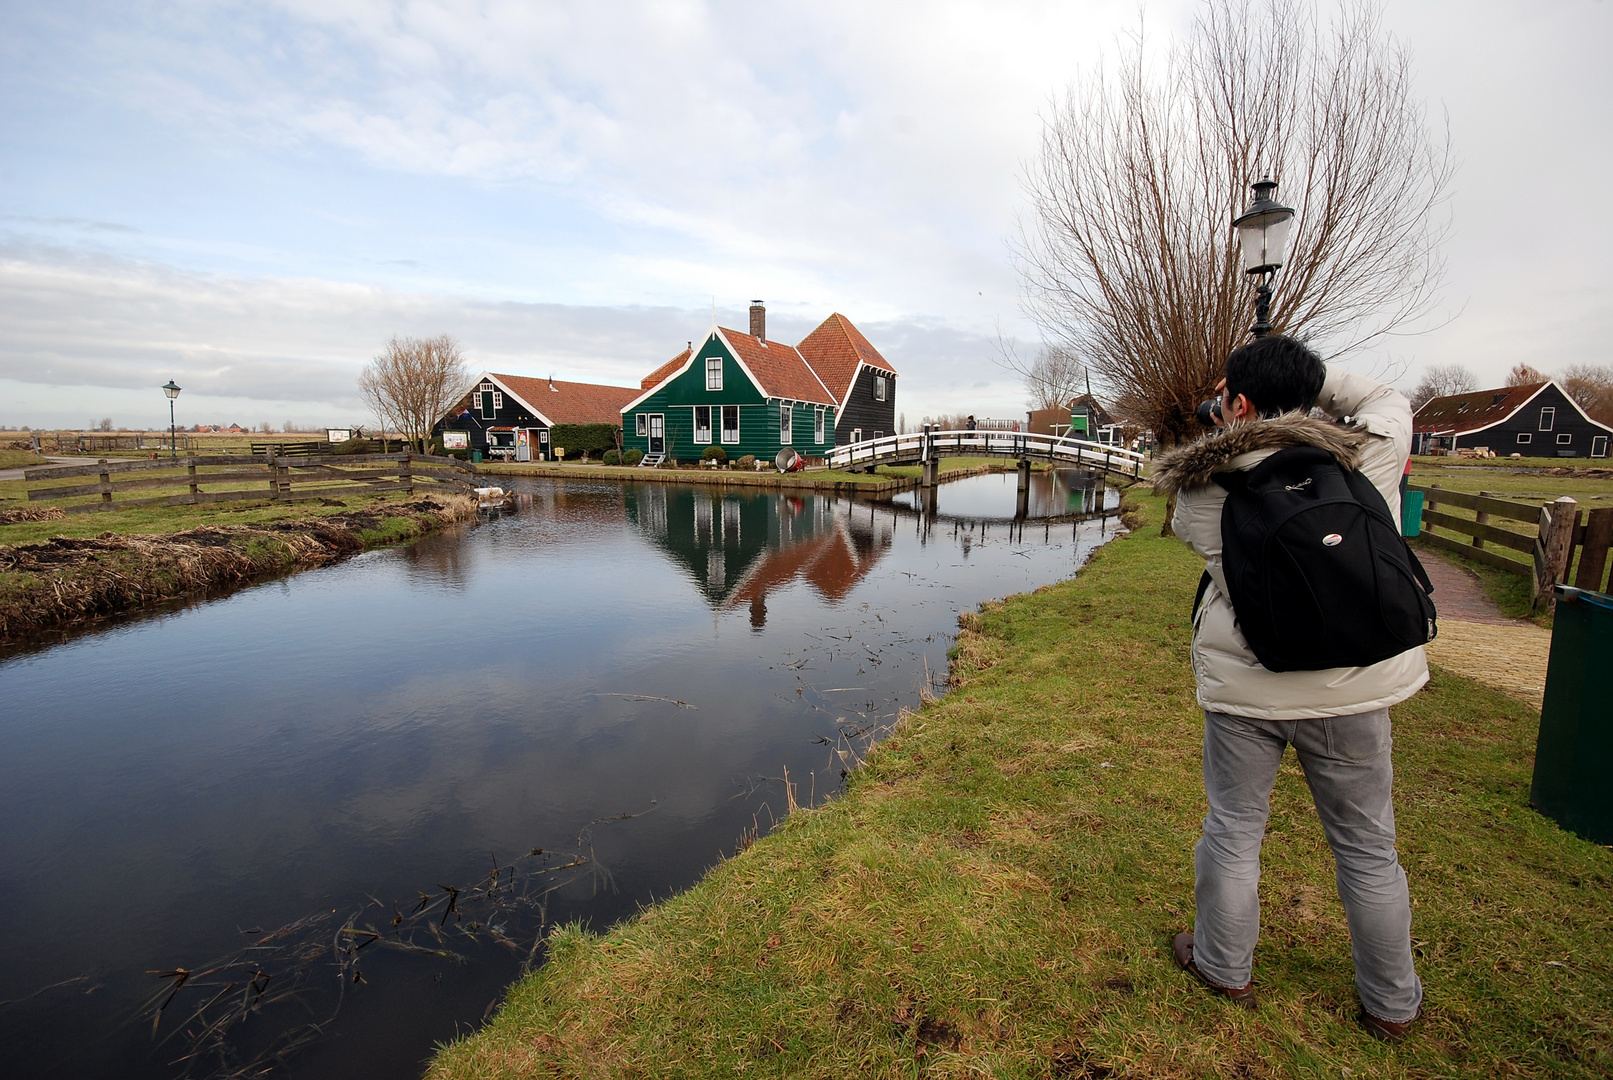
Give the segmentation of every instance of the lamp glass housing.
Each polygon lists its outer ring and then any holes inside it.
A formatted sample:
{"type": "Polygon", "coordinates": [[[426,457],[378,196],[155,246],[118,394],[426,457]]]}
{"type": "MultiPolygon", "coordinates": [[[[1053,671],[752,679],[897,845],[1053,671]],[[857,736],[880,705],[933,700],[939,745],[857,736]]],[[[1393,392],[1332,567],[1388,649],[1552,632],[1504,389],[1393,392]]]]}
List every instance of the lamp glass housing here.
{"type": "Polygon", "coordinates": [[[177,398],[182,388],[177,385],[170,379],[169,382],[161,387],[167,397],[171,400],[177,398]]]}
{"type": "Polygon", "coordinates": [[[1243,267],[1246,273],[1272,271],[1282,266],[1285,260],[1293,221],[1293,211],[1285,207],[1277,208],[1241,218],[1237,222],[1238,237],[1242,252],[1243,267]]]}

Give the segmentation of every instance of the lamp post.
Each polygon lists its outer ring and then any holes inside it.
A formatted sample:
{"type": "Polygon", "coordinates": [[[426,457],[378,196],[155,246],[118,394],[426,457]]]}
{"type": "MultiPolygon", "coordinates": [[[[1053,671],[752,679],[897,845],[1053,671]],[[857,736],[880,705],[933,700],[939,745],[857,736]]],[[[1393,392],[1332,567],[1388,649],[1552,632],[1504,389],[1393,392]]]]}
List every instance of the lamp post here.
{"type": "Polygon", "coordinates": [[[1265,336],[1271,329],[1269,314],[1272,291],[1271,283],[1286,257],[1294,210],[1275,201],[1273,196],[1279,184],[1267,177],[1253,183],[1254,198],[1247,209],[1233,221],[1241,249],[1245,274],[1258,277],[1256,296],[1256,319],[1250,331],[1257,338],[1265,336]]]}
{"type": "Polygon", "coordinates": [[[161,387],[170,402],[170,442],[171,460],[177,461],[174,413],[174,401],[182,389],[171,379],[161,387]]]}

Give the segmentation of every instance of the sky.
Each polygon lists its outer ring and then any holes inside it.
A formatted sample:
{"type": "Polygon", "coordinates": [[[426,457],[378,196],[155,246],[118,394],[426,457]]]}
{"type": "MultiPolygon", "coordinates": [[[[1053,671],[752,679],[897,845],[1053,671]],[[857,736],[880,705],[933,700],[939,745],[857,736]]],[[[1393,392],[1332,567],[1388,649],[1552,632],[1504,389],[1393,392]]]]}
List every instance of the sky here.
{"type": "MultiPolygon", "coordinates": [[[[103,416],[131,429],[167,425],[163,381],[180,383],[179,423],[367,424],[354,377],[392,335],[454,335],[473,369],[631,385],[717,322],[744,329],[750,300],[766,300],[770,338],[794,342],[834,311],[853,319],[900,373],[898,407],[912,424],[928,413],[1023,416],[1027,398],[1018,378],[993,362],[999,333],[1035,349],[1009,244],[1027,204],[1021,182],[1053,98],[1116,49],[1140,16],[1136,2],[710,3],[688,1],[541,3],[506,0],[203,0],[0,3],[0,425],[77,426],[103,416]]],[[[1546,370],[1613,360],[1613,212],[1601,190],[1612,171],[1613,4],[1604,0],[1389,0],[1383,23],[1410,50],[1432,124],[1448,124],[1457,159],[1443,300],[1425,332],[1385,340],[1349,362],[1367,372],[1391,365],[1404,386],[1428,363],[1464,363],[1492,386],[1518,361],[1546,370]]],[[[1195,0],[1148,4],[1147,31],[1156,42],[1187,32],[1195,0]]]]}

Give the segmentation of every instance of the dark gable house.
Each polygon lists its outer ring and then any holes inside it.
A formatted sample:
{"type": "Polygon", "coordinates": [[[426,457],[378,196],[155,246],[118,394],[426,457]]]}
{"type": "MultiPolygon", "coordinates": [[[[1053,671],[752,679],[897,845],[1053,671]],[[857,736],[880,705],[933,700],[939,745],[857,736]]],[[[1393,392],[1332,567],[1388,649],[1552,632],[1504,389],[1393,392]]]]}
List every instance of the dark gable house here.
{"type": "Polygon", "coordinates": [[[1564,391],[1550,381],[1430,399],[1414,416],[1413,453],[1422,454],[1463,449],[1486,449],[1500,456],[1567,457],[1607,458],[1613,429],[1590,418],[1564,391]]]}
{"type": "Polygon", "coordinates": [[[634,388],[553,380],[484,372],[472,385],[471,390],[433,427],[433,435],[448,450],[462,449],[482,452],[483,458],[514,461],[547,460],[552,457],[552,430],[556,425],[621,424],[620,408],[638,393],[634,388]]]}

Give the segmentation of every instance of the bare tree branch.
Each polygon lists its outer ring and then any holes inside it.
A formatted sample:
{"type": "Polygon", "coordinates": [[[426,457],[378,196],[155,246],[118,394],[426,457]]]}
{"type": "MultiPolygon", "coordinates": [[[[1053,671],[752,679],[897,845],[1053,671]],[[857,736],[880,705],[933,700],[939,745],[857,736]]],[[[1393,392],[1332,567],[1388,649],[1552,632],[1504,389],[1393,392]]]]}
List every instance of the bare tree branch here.
{"type": "Polygon", "coordinates": [[[384,430],[393,429],[426,452],[433,425],[466,390],[469,379],[462,352],[452,336],[442,335],[430,339],[392,337],[382,352],[361,370],[358,381],[361,394],[384,430]]]}

